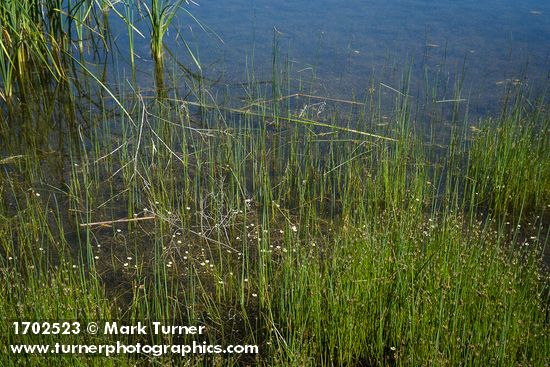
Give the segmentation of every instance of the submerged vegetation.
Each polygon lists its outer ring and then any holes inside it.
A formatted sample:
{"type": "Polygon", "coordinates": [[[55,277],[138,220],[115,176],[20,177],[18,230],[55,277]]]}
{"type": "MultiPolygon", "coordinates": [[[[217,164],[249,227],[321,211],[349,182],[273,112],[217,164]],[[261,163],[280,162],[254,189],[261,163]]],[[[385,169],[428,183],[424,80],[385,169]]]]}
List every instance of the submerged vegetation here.
{"type": "MultiPolygon", "coordinates": [[[[475,123],[456,114],[444,139],[425,133],[424,117],[411,99],[408,74],[395,89],[373,82],[363,100],[345,101],[314,97],[305,83],[294,83],[289,64],[281,63],[274,45],[273,80],[267,86],[252,75],[243,86],[247,99],[239,104],[226,95],[224,105],[206,93],[200,70],[177,88],[150,95],[133,85],[112,86],[98,60],[110,52],[109,11],[127,22],[129,35],[139,32],[128,3],[119,9],[109,1],[6,1],[0,4],[1,61],[0,172],[0,297],[1,365],[134,365],[397,366],[546,366],[550,349],[547,250],[550,214],[550,116],[545,96],[531,96],[520,86],[511,86],[501,115],[475,123]],[[112,356],[12,354],[9,344],[113,344],[117,343],[259,345],[259,354],[177,355],[116,354],[112,356]],[[53,321],[106,322],[207,326],[206,335],[14,335],[12,321],[53,321]]],[[[162,74],[163,35],[182,3],[152,2],[143,17],[151,17],[151,52],[162,74]]],[[[431,121],[430,130],[443,129],[442,121],[431,121]]],[[[458,99],[452,102],[454,112],[462,108],[458,99]]]]}

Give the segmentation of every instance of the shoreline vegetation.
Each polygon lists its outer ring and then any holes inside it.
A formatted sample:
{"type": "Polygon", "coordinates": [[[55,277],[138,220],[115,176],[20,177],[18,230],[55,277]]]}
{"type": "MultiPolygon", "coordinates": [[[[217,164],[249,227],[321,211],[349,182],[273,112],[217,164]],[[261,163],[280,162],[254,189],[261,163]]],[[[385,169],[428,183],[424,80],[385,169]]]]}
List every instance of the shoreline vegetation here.
{"type": "Polygon", "coordinates": [[[411,72],[404,72],[398,86],[373,80],[363,99],[347,101],[314,96],[306,81],[293,79],[288,60],[282,59],[274,33],[272,81],[258,81],[252,69],[241,86],[245,97],[237,100],[209,87],[196,52],[184,41],[191,67],[173,59],[174,70],[167,70],[163,36],[174,18],[183,14],[196,22],[184,1],[153,1],[139,8],[129,1],[6,1],[0,4],[0,311],[0,365],[111,366],[549,366],[550,326],[548,251],[550,212],[550,113],[546,95],[533,95],[519,83],[511,83],[503,98],[502,114],[471,122],[458,79],[452,98],[439,96],[437,87],[411,91],[411,72]],[[9,344],[112,344],[116,343],[171,344],[258,345],[259,354],[143,355],[12,354],[9,344]],[[109,322],[149,329],[158,324],[204,328],[202,335],[15,335],[12,322],[49,321],[109,322]],[[110,16],[127,24],[132,79],[114,87],[105,62],[116,49],[109,30],[110,16]],[[133,38],[150,36],[155,92],[137,89],[133,38]],[[149,24],[149,34],[138,30],[137,20],[149,24]]]}

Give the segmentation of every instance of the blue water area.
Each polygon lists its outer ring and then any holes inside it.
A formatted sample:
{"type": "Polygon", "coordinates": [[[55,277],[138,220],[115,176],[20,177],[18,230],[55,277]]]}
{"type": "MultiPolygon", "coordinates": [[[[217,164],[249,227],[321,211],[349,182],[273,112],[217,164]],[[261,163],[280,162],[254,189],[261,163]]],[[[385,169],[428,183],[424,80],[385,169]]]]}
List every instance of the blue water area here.
{"type": "MultiPolygon", "coordinates": [[[[464,79],[460,97],[467,99],[472,108],[484,109],[497,103],[505,88],[512,83],[521,84],[539,91],[546,86],[550,68],[550,0],[485,0],[481,1],[375,0],[245,0],[217,1],[197,0],[184,6],[203,25],[206,31],[190,16],[183,12],[175,19],[165,41],[168,48],[187,64],[193,65],[183,38],[202,65],[205,74],[214,77],[221,75],[223,80],[237,82],[246,80],[252,68],[257,79],[270,79],[275,34],[277,38],[280,59],[287,58],[294,77],[315,81],[310,91],[316,94],[333,97],[349,98],[364,95],[375,75],[376,81],[397,88],[404,72],[410,67],[413,80],[439,79],[439,84],[449,82],[449,88],[439,88],[435,93],[437,99],[453,98],[454,81],[464,79]]],[[[145,60],[149,56],[148,43],[144,40],[137,50],[145,60]]],[[[146,32],[146,25],[137,23],[146,32]]]]}

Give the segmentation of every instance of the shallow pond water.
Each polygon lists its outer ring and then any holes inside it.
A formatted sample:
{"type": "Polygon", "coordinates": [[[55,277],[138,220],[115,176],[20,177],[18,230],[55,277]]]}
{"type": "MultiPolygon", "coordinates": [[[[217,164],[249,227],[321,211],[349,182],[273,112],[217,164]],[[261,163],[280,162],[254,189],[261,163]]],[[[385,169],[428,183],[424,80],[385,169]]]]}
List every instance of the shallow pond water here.
{"type": "MultiPolygon", "coordinates": [[[[253,67],[256,79],[270,79],[273,51],[273,40],[276,33],[281,58],[288,56],[294,76],[307,80],[314,75],[315,85],[311,91],[319,95],[346,98],[364,95],[374,75],[376,79],[395,86],[407,67],[411,66],[413,80],[434,79],[439,75],[439,80],[465,77],[461,97],[467,99],[472,111],[491,112],[508,84],[521,84],[540,92],[548,79],[550,50],[550,2],[537,0],[519,1],[453,1],[401,0],[397,1],[363,0],[338,1],[334,0],[304,1],[235,0],[231,1],[198,1],[185,6],[208,30],[204,30],[189,16],[183,13],[176,18],[165,40],[169,49],[181,59],[190,61],[187,49],[180,39],[184,38],[201,62],[205,74],[216,78],[223,74],[222,81],[244,82],[253,67]]],[[[136,40],[138,53],[145,61],[149,56],[149,42],[136,40]]],[[[439,92],[438,99],[452,98],[452,89],[439,92]]],[[[126,28],[120,24],[118,41],[124,43],[126,28]]],[[[137,26],[147,32],[145,23],[137,26]]]]}

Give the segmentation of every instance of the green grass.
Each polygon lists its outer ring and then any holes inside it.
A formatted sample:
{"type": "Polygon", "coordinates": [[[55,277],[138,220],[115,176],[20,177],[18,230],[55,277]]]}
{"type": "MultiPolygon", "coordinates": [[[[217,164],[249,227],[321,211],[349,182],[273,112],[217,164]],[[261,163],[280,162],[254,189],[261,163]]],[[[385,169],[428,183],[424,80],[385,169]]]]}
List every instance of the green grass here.
{"type": "Polygon", "coordinates": [[[185,1],[179,0],[174,2],[158,0],[152,0],[150,6],[144,3],[149,23],[150,21],[151,33],[151,50],[152,56],[155,62],[160,62],[163,60],[164,50],[164,46],[163,42],[164,36],[168,30],[170,25],[175,18],[181,5],[185,1]]]}
{"type": "MultiPolygon", "coordinates": [[[[425,139],[411,116],[416,107],[407,96],[410,76],[405,75],[391,106],[382,105],[382,91],[374,85],[366,101],[340,102],[325,100],[334,113],[321,113],[307,89],[293,90],[289,65],[281,65],[275,45],[273,84],[265,87],[250,73],[245,105],[204,103],[204,86],[191,79],[184,99],[177,92],[156,99],[134,92],[107,90],[100,77],[92,75],[83,90],[105,92],[102,100],[89,100],[80,124],[55,126],[53,119],[35,123],[34,133],[3,127],[0,174],[0,264],[1,365],[133,365],[396,366],[541,366],[549,364],[548,271],[543,259],[548,240],[550,166],[547,105],[517,92],[514,106],[476,126],[455,124],[448,143],[434,150],[435,137],[425,139]],[[260,355],[186,356],[117,355],[110,357],[74,355],[13,355],[7,348],[12,343],[56,343],[57,337],[14,336],[12,321],[106,321],[206,325],[206,336],[177,338],[153,336],[90,336],[86,334],[59,339],[69,344],[142,343],[171,343],[252,344],[260,346],[260,355]]],[[[62,117],[74,114],[80,89],[59,90],[42,88],[37,108],[52,100],[65,107],[58,112],[62,117]]],[[[12,128],[25,119],[26,115],[8,114],[12,128]]],[[[8,121],[7,108],[0,121],[8,121]]],[[[13,102],[13,112],[22,106],[13,102]]]]}
{"type": "Polygon", "coordinates": [[[533,107],[527,105],[520,100],[509,116],[485,123],[471,149],[471,162],[472,190],[479,193],[484,200],[471,199],[495,214],[512,214],[516,219],[526,213],[543,210],[550,196],[550,180],[549,119],[544,102],[539,102],[533,107]]]}

